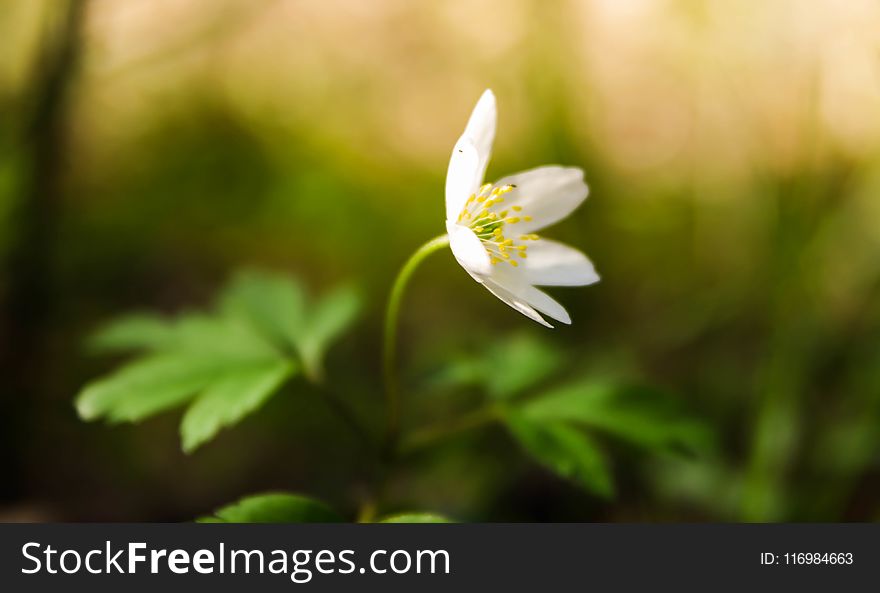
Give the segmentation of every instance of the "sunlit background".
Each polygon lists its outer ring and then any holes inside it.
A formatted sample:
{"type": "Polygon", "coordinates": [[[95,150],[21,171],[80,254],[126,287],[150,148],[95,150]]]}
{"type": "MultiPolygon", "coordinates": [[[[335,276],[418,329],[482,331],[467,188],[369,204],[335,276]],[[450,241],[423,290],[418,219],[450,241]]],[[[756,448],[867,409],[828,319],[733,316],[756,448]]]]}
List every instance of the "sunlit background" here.
{"type": "Polygon", "coordinates": [[[862,521],[880,519],[880,5],[870,1],[540,0],[364,1],[352,0],[40,0],[0,4],[0,520],[186,520],[253,491],[286,490],[316,495],[352,516],[362,495],[365,463],[355,442],[304,382],[295,381],[257,413],[190,456],[180,452],[175,411],[133,426],[80,422],[71,402],[83,383],[114,368],[121,360],[89,355],[82,342],[103,321],[133,310],[177,311],[202,307],[237,268],[254,266],[283,271],[318,291],[345,281],[358,285],[367,303],[355,328],[330,351],[327,374],[363,418],[381,421],[380,349],[382,308],[396,270],[417,245],[444,231],[443,184],[449,153],[481,91],[491,86],[499,101],[499,126],[489,178],[551,162],[584,167],[592,195],[573,216],[547,233],[589,253],[603,280],[591,288],[550,290],[570,310],[574,325],[547,331],[512,311],[470,280],[447,252],[436,256],[418,272],[404,306],[402,346],[410,425],[451,414],[479,397],[469,385],[446,385],[444,370],[511,340],[529,340],[559,354],[559,377],[608,377],[664,390],[712,431],[715,444],[696,456],[644,451],[610,438],[603,442],[617,486],[614,498],[597,498],[529,461],[499,427],[463,433],[407,462],[389,488],[388,508],[437,510],[460,520],[559,521],[862,521]]]}

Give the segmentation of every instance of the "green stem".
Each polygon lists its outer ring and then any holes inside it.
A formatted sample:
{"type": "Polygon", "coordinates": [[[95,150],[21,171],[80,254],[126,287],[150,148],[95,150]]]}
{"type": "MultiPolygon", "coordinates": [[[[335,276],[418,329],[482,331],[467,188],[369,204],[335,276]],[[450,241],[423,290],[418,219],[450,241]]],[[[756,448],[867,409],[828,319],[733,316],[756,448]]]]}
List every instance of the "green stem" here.
{"type": "Polygon", "coordinates": [[[502,412],[498,406],[485,406],[450,421],[433,425],[414,432],[402,443],[401,448],[404,453],[409,453],[427,446],[454,434],[483,426],[499,419],[502,412]]]}
{"type": "Polygon", "coordinates": [[[362,445],[370,449],[375,446],[374,439],[364,427],[350,408],[342,399],[323,385],[319,384],[322,400],[328,407],[338,418],[344,424],[349,428],[362,445]]]}
{"type": "Polygon", "coordinates": [[[401,405],[399,389],[395,374],[397,353],[396,348],[397,332],[401,302],[408,282],[417,267],[432,253],[449,245],[449,239],[447,235],[442,235],[431,240],[422,245],[407,261],[401,269],[396,278],[391,291],[387,305],[384,330],[383,369],[386,395],[387,417],[387,442],[389,449],[393,451],[396,445],[400,430],[401,405]]]}
{"type": "Polygon", "coordinates": [[[363,502],[359,508],[355,521],[357,523],[373,523],[377,514],[377,510],[376,500],[370,499],[363,502]]]}

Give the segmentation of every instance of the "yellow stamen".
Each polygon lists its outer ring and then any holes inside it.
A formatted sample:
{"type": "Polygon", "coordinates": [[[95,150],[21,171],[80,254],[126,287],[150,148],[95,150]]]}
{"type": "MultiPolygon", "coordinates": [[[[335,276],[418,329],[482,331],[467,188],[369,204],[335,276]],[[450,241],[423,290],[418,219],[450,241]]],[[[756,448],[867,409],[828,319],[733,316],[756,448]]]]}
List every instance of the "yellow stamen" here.
{"type": "MultiPolygon", "coordinates": [[[[492,211],[494,206],[504,201],[503,195],[515,189],[514,184],[494,187],[490,184],[483,184],[477,193],[468,197],[465,207],[459,217],[460,222],[467,220],[470,227],[479,237],[488,253],[492,265],[506,261],[515,267],[519,264],[510,256],[517,255],[522,259],[527,259],[527,244],[515,244],[516,239],[504,237],[504,224],[516,224],[522,221],[529,222],[533,220],[532,216],[527,215],[507,217],[509,213],[519,213],[523,211],[523,206],[513,205],[506,209],[498,212],[492,211]],[[479,203],[479,206],[471,207],[475,203],[479,203]]],[[[538,240],[538,234],[520,234],[518,240],[524,242],[538,240]]]]}

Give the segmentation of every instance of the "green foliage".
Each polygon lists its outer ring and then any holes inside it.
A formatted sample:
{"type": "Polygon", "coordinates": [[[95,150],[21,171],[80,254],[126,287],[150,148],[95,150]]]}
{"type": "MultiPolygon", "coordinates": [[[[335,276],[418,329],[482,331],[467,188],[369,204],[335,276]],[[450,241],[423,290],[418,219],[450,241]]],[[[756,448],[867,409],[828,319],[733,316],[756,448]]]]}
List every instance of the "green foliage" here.
{"type": "Polygon", "coordinates": [[[242,368],[224,378],[213,381],[185,412],[181,426],[184,451],[191,451],[203,443],[208,441],[223,427],[232,425],[251,412],[259,408],[265,401],[284,381],[289,375],[292,367],[291,363],[278,361],[250,368],[242,368]]]}
{"type": "MultiPolygon", "coordinates": [[[[311,498],[295,494],[270,492],[245,497],[236,502],[216,510],[213,515],[196,519],[200,523],[325,523],[340,522],[344,520],[339,514],[324,503],[311,498]]],[[[425,512],[407,512],[387,516],[378,520],[379,523],[452,523],[450,519],[437,514],[425,512]]]]}
{"type": "Polygon", "coordinates": [[[570,479],[593,494],[606,498],[613,495],[614,490],[612,477],[602,452],[587,434],[567,424],[560,422],[536,422],[516,413],[508,413],[505,418],[509,429],[525,450],[537,461],[561,476],[570,479]]]}
{"type": "Polygon", "coordinates": [[[296,342],[298,346],[303,363],[308,373],[316,377],[321,377],[323,373],[322,364],[323,355],[330,343],[342,333],[353,321],[360,307],[360,300],[357,294],[349,287],[344,287],[334,291],[327,295],[317,303],[310,313],[306,323],[302,329],[296,342]]]}
{"type": "Polygon", "coordinates": [[[412,512],[408,513],[401,513],[388,516],[381,519],[377,522],[384,523],[405,523],[409,524],[432,523],[450,523],[454,522],[443,516],[437,514],[424,512],[412,512]]]}
{"type": "Polygon", "coordinates": [[[510,431],[528,453],[540,463],[597,495],[607,497],[613,494],[613,481],[604,453],[586,433],[587,429],[601,432],[653,452],[700,454],[709,451],[712,446],[711,432],[704,424],[684,414],[667,395],[655,389],[622,385],[611,382],[586,378],[552,389],[530,398],[517,400],[509,405],[503,416],[510,431]]]}
{"type": "Polygon", "coordinates": [[[142,349],[157,349],[181,339],[183,331],[182,322],[176,325],[169,324],[166,319],[153,314],[146,313],[142,314],[132,314],[116,320],[92,336],[88,342],[89,347],[96,352],[109,351],[118,351],[142,349]]]}
{"type": "Polygon", "coordinates": [[[110,375],[87,384],[77,397],[76,406],[81,417],[90,420],[103,417],[112,422],[137,422],[163,411],[190,403],[180,427],[184,451],[190,452],[211,439],[224,427],[233,425],[258,408],[288,379],[302,368],[313,381],[320,377],[323,356],[332,341],[352,323],[359,304],[356,294],[350,289],[338,289],[310,306],[301,287],[291,279],[260,272],[245,272],[237,276],[220,296],[218,305],[212,313],[184,313],[174,320],[143,314],[121,318],[97,333],[90,341],[91,348],[101,351],[137,351],[140,356],[110,375]]]}
{"type": "Polygon", "coordinates": [[[705,424],[685,415],[670,397],[657,389],[616,384],[612,382],[586,378],[546,392],[522,405],[521,413],[534,422],[547,422],[560,421],[573,423],[596,429],[651,450],[683,450],[693,453],[705,452],[712,446],[711,433],[705,424]]]}
{"type": "Polygon", "coordinates": [[[323,503],[310,498],[299,495],[283,493],[267,493],[243,498],[237,502],[223,507],[215,511],[213,516],[198,519],[197,522],[206,523],[328,523],[339,522],[343,520],[340,515],[323,503]]]}
{"type": "Polygon", "coordinates": [[[302,287],[289,279],[254,271],[247,271],[239,274],[221,298],[221,309],[247,319],[282,351],[297,353],[308,376],[319,380],[323,375],[323,357],[331,342],[351,325],[360,307],[359,295],[350,287],[339,287],[314,303],[310,303],[302,287]]]}
{"type": "Polygon", "coordinates": [[[453,360],[435,381],[439,386],[475,385],[483,389],[509,431],[527,454],[539,463],[597,496],[608,498],[614,494],[613,479],[607,452],[597,444],[594,434],[622,441],[651,453],[700,455],[713,451],[713,433],[706,424],[686,414],[671,396],[656,388],[632,385],[621,380],[596,378],[591,375],[560,384],[553,384],[566,359],[563,353],[545,341],[528,334],[515,334],[508,338],[497,338],[481,353],[453,360]]]}
{"type": "Polygon", "coordinates": [[[564,357],[557,349],[530,334],[515,334],[503,340],[493,340],[486,345],[486,350],[479,356],[467,356],[451,361],[436,380],[442,386],[456,385],[476,385],[484,388],[491,398],[502,400],[513,397],[551,377],[563,365],[564,357]]]}

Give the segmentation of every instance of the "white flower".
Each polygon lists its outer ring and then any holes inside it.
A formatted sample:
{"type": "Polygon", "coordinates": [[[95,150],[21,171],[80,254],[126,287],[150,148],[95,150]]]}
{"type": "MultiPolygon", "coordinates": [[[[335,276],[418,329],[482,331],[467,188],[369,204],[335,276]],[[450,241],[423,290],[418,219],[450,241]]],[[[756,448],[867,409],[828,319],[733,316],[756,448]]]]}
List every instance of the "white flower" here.
{"type": "Polygon", "coordinates": [[[475,106],[464,132],[453,149],[446,180],[446,226],[452,252],[459,263],[472,277],[505,303],[530,318],[550,328],[540,312],[568,325],[572,322],[564,307],[536,286],[579,286],[595,283],[600,279],[593,266],[583,253],[566,245],[538,237],[534,232],[566,218],[587,196],[588,189],[583,179],[583,170],[574,167],[544,166],[505,177],[494,183],[482,184],[491,152],[496,126],[496,103],[492,90],[486,90],[475,106]]]}

